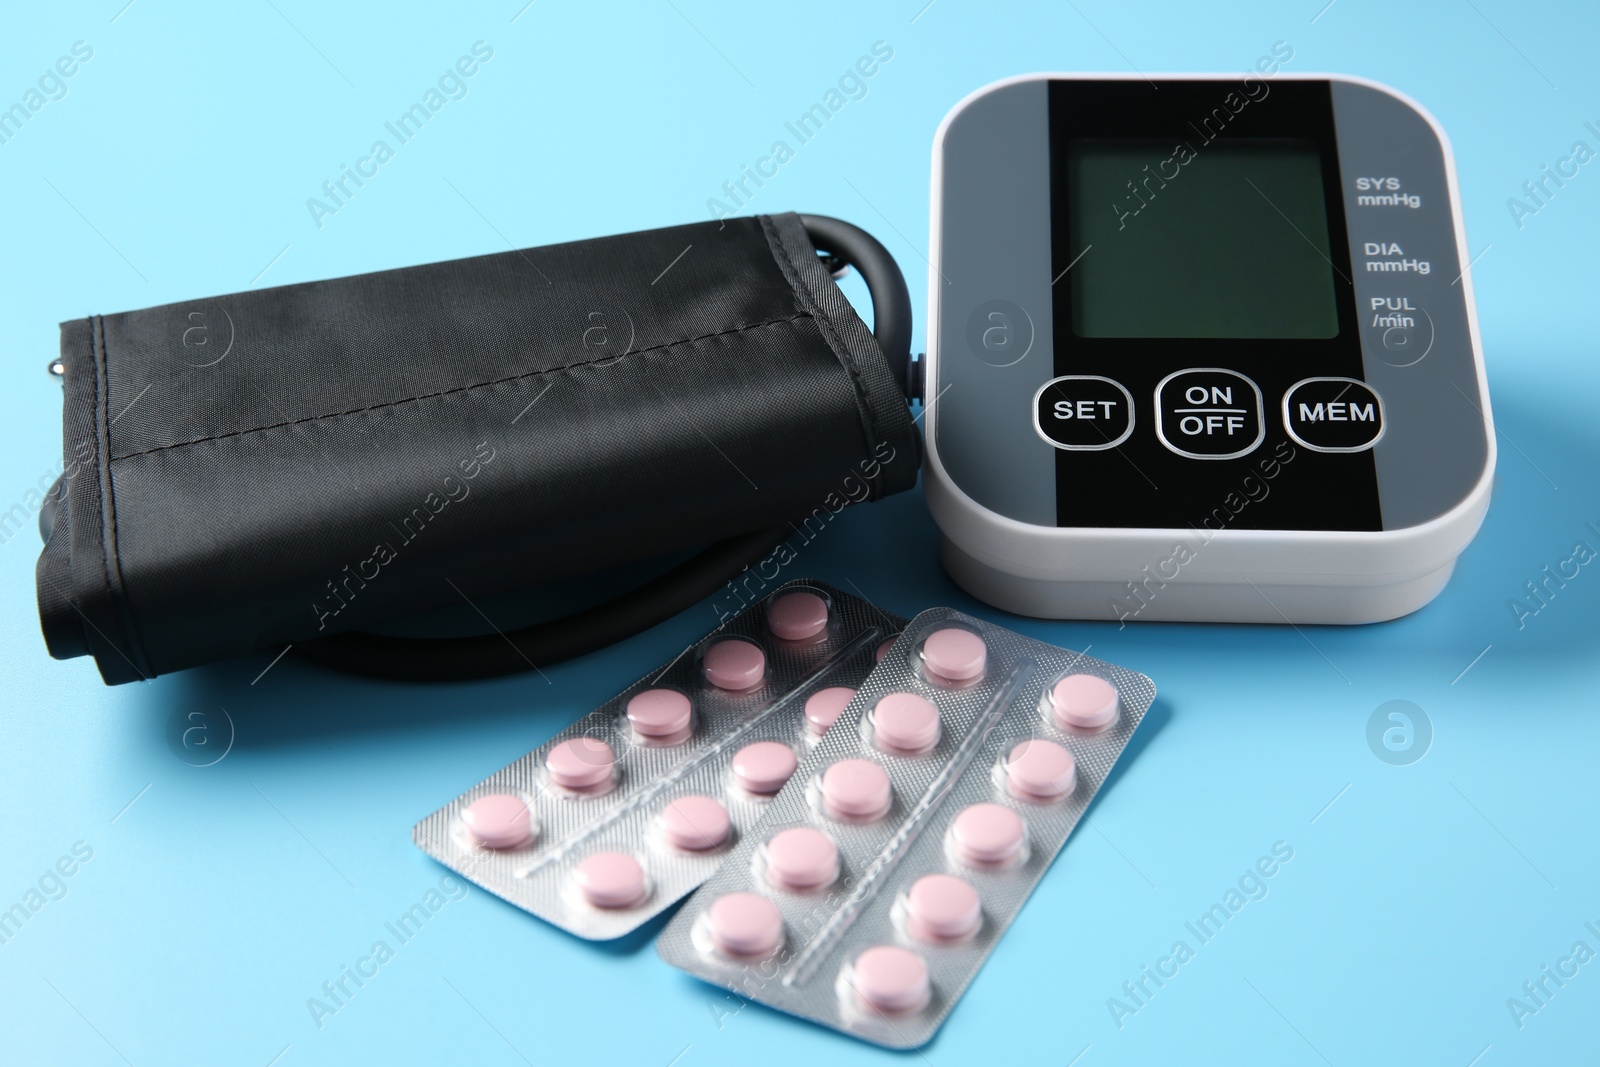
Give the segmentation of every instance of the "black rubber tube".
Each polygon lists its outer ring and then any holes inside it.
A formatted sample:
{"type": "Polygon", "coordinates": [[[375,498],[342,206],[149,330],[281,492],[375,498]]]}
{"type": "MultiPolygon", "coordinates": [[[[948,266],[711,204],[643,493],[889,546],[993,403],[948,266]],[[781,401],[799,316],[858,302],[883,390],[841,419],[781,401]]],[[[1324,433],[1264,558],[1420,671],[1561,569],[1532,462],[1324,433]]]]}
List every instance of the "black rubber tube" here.
{"type": "Polygon", "coordinates": [[[869,233],[851,224],[831,217],[803,214],[799,216],[817,250],[833,253],[860,273],[870,293],[874,317],[873,333],[902,392],[906,392],[913,324],[910,294],[903,275],[887,249],[869,233]]]}

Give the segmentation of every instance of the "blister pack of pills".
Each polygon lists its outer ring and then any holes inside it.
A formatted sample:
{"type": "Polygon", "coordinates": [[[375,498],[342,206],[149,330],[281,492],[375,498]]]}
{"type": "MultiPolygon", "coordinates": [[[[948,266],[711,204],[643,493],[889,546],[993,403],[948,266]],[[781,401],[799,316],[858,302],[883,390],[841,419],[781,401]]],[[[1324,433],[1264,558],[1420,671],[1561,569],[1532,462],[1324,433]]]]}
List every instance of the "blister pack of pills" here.
{"type": "Polygon", "coordinates": [[[914,618],[771,806],[765,821],[733,848],[725,863],[664,929],[657,946],[666,961],[740,995],[884,1046],[913,1049],[932,1037],[1063,845],[1155,698],[1154,684],[1146,676],[1017,634],[946,608],[934,608],[914,618]]]}
{"type": "Polygon", "coordinates": [[[489,891],[578,936],[595,941],[628,934],[703,883],[762,817],[804,756],[841,712],[905,622],[866,601],[815,582],[796,581],[779,588],[539,747],[415,824],[412,838],[422,850],[489,891]]]}

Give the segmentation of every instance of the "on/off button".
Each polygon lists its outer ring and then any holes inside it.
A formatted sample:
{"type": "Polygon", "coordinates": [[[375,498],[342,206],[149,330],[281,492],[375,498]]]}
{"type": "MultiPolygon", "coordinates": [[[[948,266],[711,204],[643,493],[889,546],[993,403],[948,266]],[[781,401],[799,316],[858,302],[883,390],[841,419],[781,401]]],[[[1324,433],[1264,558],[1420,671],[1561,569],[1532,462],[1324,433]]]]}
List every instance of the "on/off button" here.
{"type": "Polygon", "coordinates": [[[1074,451],[1090,451],[1110,449],[1122,443],[1132,434],[1134,423],[1132,396],[1120,383],[1105,377],[1089,375],[1070,375],[1056,378],[1046,383],[1034,396],[1034,426],[1040,436],[1055,448],[1074,451]]]}
{"type": "Polygon", "coordinates": [[[1194,368],[1170,374],[1157,385],[1155,399],[1157,436],[1168,449],[1187,458],[1206,460],[1233,459],[1247,454],[1259,446],[1265,435],[1261,392],[1254,382],[1237,372],[1218,368],[1194,368]]]}

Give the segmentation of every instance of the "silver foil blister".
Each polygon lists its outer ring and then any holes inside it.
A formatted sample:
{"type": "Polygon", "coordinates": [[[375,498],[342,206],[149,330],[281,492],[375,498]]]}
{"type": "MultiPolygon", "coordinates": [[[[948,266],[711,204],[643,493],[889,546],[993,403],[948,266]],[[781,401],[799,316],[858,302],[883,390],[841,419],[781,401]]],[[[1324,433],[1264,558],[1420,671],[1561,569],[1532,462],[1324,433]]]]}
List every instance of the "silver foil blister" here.
{"type": "MultiPolygon", "coordinates": [[[[765,821],[733,848],[722,867],[676,915],[657,942],[666,962],[748,998],[890,1048],[917,1048],[933,1036],[1054,859],[1132,736],[1156,695],[1151,678],[1062,648],[1051,646],[946,608],[933,608],[911,621],[849,705],[771,805],[765,821]],[[963,939],[929,938],[908,912],[909,892],[925,875],[953,875],[976,889],[980,910],[976,930],[963,939]],[[772,884],[769,841],[795,827],[822,831],[837,847],[838,876],[831,884],[800,892],[772,884]],[[909,951],[922,960],[927,976],[926,1002],[885,1010],[864,1000],[855,965],[864,952],[883,945],[909,951]],[[878,819],[842,819],[828,810],[822,784],[830,768],[844,760],[866,760],[886,771],[892,790],[891,807],[878,819]],[[939,738],[920,756],[886,752],[880,747],[874,711],[885,697],[899,693],[919,694],[938,709],[939,738]],[[1020,851],[1007,861],[974,865],[954,837],[956,819],[971,805],[995,804],[1020,816],[1024,829],[1020,851]],[[1076,780],[1069,793],[1052,798],[1014,794],[1007,758],[1020,746],[1042,740],[1072,754],[1076,780]],[[922,648],[929,635],[953,628],[981,636],[987,651],[986,669],[976,680],[952,684],[927,670],[922,648]],[[741,920],[771,910],[740,894],[751,894],[774,904],[782,922],[778,945],[738,955],[723,950],[712,910],[723,898],[739,903],[741,920]],[[1116,718],[1095,730],[1059,724],[1051,697],[1059,682],[1083,675],[1060,692],[1115,687],[1116,718]]],[[[871,990],[882,998],[897,988],[880,980],[871,990]]],[[[747,923],[737,944],[749,944],[747,923]]]]}
{"type": "Polygon", "coordinates": [[[615,939],[632,932],[701,884],[740,843],[776,799],[741,789],[730,770],[734,755],[747,745],[767,740],[791,747],[798,763],[818,740],[805,729],[802,713],[807,698],[825,687],[856,687],[874,668],[877,652],[904,626],[905,620],[822,583],[801,580],[779,587],[525,756],[497,772],[414,825],[412,839],[424,852],[496,895],[580,937],[593,940],[615,939]],[[730,836],[721,846],[700,850],[679,849],[668,840],[660,821],[665,807],[685,796],[710,796],[727,808],[730,836]],[[635,904],[599,907],[586,898],[574,874],[582,863],[603,852],[632,857],[644,871],[644,897],[635,904]],[[519,798],[531,813],[529,840],[506,847],[484,847],[462,819],[473,802],[490,796],[519,798]],[[758,645],[766,656],[765,680],[745,692],[722,690],[705,680],[704,657],[713,644],[737,639],[758,645]],[[636,733],[626,713],[634,696],[652,689],[675,690],[688,698],[692,708],[687,737],[649,738],[636,733]],[[554,780],[546,761],[559,745],[582,738],[603,741],[615,754],[610,774],[595,787],[565,788],[554,780]],[[766,610],[776,599],[793,592],[811,592],[829,604],[825,630],[806,640],[783,640],[773,633],[766,610]]]}

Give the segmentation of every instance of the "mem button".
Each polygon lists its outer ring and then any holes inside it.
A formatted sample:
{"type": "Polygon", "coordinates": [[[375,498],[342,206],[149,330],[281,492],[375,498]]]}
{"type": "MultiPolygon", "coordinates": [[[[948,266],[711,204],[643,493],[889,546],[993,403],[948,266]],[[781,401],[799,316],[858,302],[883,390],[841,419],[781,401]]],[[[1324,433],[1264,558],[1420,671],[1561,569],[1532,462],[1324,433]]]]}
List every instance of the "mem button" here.
{"type": "Polygon", "coordinates": [[[1237,372],[1218,368],[1193,368],[1170,374],[1157,385],[1155,397],[1157,435],[1164,446],[1181,456],[1202,460],[1230,459],[1246,455],[1259,446],[1265,435],[1261,393],[1255,383],[1237,372]]]}
{"type": "Polygon", "coordinates": [[[1074,375],[1055,378],[1047,383],[1035,394],[1034,421],[1036,430],[1045,441],[1058,449],[1084,451],[1111,449],[1131,436],[1134,424],[1132,396],[1122,385],[1108,378],[1089,375],[1074,375]]]}
{"type": "Polygon", "coordinates": [[[1314,451],[1334,453],[1358,452],[1371,448],[1384,433],[1384,411],[1381,399],[1369,386],[1359,380],[1340,377],[1322,377],[1303,380],[1290,387],[1283,398],[1283,416],[1286,430],[1293,441],[1314,451]]]}

